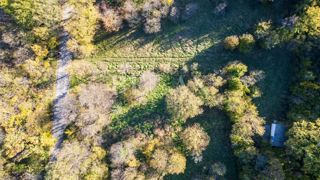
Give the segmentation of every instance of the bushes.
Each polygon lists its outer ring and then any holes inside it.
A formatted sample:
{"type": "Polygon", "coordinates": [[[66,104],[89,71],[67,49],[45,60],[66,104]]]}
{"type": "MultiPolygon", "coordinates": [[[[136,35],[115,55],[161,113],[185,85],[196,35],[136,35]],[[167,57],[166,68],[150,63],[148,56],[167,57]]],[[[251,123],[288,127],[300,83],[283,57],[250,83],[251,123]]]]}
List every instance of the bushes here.
{"type": "Polygon", "coordinates": [[[169,10],[169,6],[173,5],[169,0],[168,2],[160,0],[149,0],[142,2],[130,1],[132,0],[127,0],[123,3],[115,3],[118,8],[110,8],[114,2],[109,2],[105,3],[105,2],[100,3],[100,8],[102,12],[101,14],[103,23],[105,28],[107,32],[117,31],[121,28],[124,21],[126,21],[130,27],[134,27],[141,23],[144,23],[144,29],[146,33],[158,33],[161,29],[161,19],[167,17],[169,10]]]}
{"type": "Polygon", "coordinates": [[[47,1],[37,0],[16,0],[14,1],[7,1],[7,4],[8,3],[6,7],[10,13],[22,27],[27,29],[30,30],[34,27],[44,26],[47,27],[52,27],[58,23],[59,21],[60,14],[59,9],[60,11],[58,0],[47,1]]]}
{"type": "Polygon", "coordinates": [[[195,124],[187,128],[181,133],[181,137],[182,141],[185,145],[188,150],[195,158],[200,157],[202,156],[202,152],[205,150],[208,145],[210,141],[210,138],[200,125],[201,124],[195,124]]]}
{"type": "MultiPolygon", "coordinates": [[[[224,68],[224,72],[226,73],[227,77],[227,88],[225,92],[225,96],[224,109],[227,113],[233,122],[232,129],[230,136],[232,146],[234,150],[234,153],[238,158],[241,164],[240,170],[243,177],[253,177],[254,169],[253,164],[258,151],[255,146],[254,136],[262,136],[264,132],[264,121],[258,114],[256,106],[252,103],[251,99],[248,95],[249,89],[241,80],[247,71],[247,66],[239,62],[235,62],[228,65],[224,68]]],[[[251,86],[254,84],[250,84],[251,86]]]]}
{"type": "Polygon", "coordinates": [[[56,179],[75,180],[80,178],[83,179],[88,179],[88,180],[92,178],[103,179],[107,177],[108,167],[102,161],[105,155],[105,151],[99,147],[89,147],[82,143],[76,142],[67,142],[63,144],[63,146],[57,155],[57,160],[53,164],[49,164],[48,171],[46,178],[51,179],[56,179]]]}
{"type": "Polygon", "coordinates": [[[123,177],[143,177],[147,179],[152,177],[157,179],[162,177],[168,174],[176,174],[183,173],[186,167],[186,160],[185,156],[178,151],[173,145],[172,142],[171,137],[167,136],[170,134],[165,134],[165,139],[161,139],[157,137],[153,138],[153,139],[143,135],[136,134],[136,137],[130,137],[129,139],[113,144],[110,151],[111,157],[111,164],[113,168],[111,177],[115,179],[123,177]]]}
{"type": "Polygon", "coordinates": [[[103,12],[102,19],[104,27],[108,33],[109,32],[119,31],[122,26],[123,20],[122,22],[122,17],[121,17],[119,12],[113,9],[107,9],[103,12]]]}
{"type": "Polygon", "coordinates": [[[255,39],[254,39],[253,35],[249,34],[244,34],[240,36],[239,37],[235,35],[229,36],[224,39],[223,44],[224,42],[224,47],[225,49],[233,51],[233,50],[237,49],[241,52],[243,53],[247,53],[251,51],[253,48],[255,43],[255,39]]]}
{"type": "Polygon", "coordinates": [[[319,24],[320,18],[320,7],[318,6],[309,6],[311,7],[307,7],[299,22],[297,24],[295,28],[295,32],[299,34],[305,33],[306,34],[310,36],[316,36],[320,35],[320,22],[319,24]]]}
{"type": "Polygon", "coordinates": [[[68,5],[72,7],[73,11],[71,17],[66,20],[64,26],[65,30],[68,31],[71,37],[67,44],[70,50],[77,56],[81,57],[90,55],[94,49],[92,44],[93,37],[95,33],[98,17],[98,13],[94,5],[92,0],[88,1],[83,0],[79,1],[73,0],[68,1],[68,5]]]}
{"type": "Polygon", "coordinates": [[[155,89],[158,84],[160,80],[160,77],[156,74],[155,73],[150,71],[145,71],[141,76],[139,80],[139,83],[137,88],[133,88],[129,89],[126,90],[124,95],[126,100],[130,104],[137,102],[137,103],[141,103],[145,101],[148,94],[149,93],[155,89]]]}
{"type": "Polygon", "coordinates": [[[167,16],[169,9],[166,3],[162,1],[156,0],[150,0],[152,1],[148,1],[144,4],[142,12],[143,16],[145,19],[144,29],[146,33],[155,33],[160,31],[161,29],[161,19],[166,16],[167,16]]]}
{"type": "Polygon", "coordinates": [[[239,39],[238,36],[232,35],[234,36],[229,36],[224,39],[224,48],[228,50],[234,50],[238,47],[239,43],[239,39]]]}
{"type": "Polygon", "coordinates": [[[244,34],[239,37],[239,51],[243,53],[247,53],[251,51],[252,50],[255,43],[255,39],[254,39],[253,35],[249,34],[244,34]]]}
{"type": "Polygon", "coordinates": [[[197,115],[202,113],[202,111],[201,107],[203,104],[202,100],[198,97],[197,97],[185,86],[181,86],[176,89],[172,91],[168,94],[166,98],[167,108],[172,117],[173,121],[178,122],[184,122],[189,118],[195,117],[197,115]]]}

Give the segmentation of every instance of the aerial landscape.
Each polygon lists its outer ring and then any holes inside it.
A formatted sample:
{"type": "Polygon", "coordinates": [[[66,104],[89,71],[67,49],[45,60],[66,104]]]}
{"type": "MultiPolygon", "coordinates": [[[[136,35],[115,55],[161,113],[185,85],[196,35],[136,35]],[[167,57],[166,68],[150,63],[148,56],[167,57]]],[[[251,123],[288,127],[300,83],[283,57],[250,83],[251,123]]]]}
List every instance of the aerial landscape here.
{"type": "Polygon", "coordinates": [[[191,180],[320,180],[320,0],[0,0],[0,180],[191,180]]]}

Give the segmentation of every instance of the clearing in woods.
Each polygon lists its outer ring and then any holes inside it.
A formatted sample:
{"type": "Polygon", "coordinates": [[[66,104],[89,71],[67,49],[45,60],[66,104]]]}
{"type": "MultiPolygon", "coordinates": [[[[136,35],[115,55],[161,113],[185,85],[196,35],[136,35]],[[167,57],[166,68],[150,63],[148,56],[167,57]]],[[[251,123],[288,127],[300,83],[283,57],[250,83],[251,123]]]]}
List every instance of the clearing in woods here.
{"type": "MultiPolygon", "coordinates": [[[[152,69],[160,64],[168,64],[175,65],[197,62],[202,73],[208,73],[217,70],[231,61],[238,60],[248,65],[250,70],[263,70],[266,77],[258,84],[262,91],[262,97],[255,100],[260,113],[268,121],[272,121],[276,117],[283,117],[286,109],[284,99],[287,93],[292,73],[291,57],[289,52],[279,48],[272,50],[263,50],[256,47],[251,53],[243,54],[224,50],[221,43],[227,35],[240,35],[244,33],[251,32],[253,28],[259,21],[268,20],[279,21],[275,17],[281,17],[283,5],[271,6],[265,6],[255,1],[243,0],[230,0],[225,15],[214,15],[214,3],[210,7],[208,0],[197,0],[199,11],[191,18],[177,24],[168,21],[163,23],[162,32],[154,35],[147,35],[140,29],[133,30],[125,29],[117,33],[109,34],[102,31],[98,33],[95,39],[95,43],[98,50],[94,56],[82,60],[86,62],[107,68],[108,73],[94,74],[95,78],[85,78],[71,77],[71,88],[88,81],[113,82],[120,90],[136,82],[139,75],[145,70],[152,69]],[[131,73],[126,75],[120,74],[118,68],[126,66],[130,67],[131,73]],[[117,81],[113,80],[117,77],[117,81]]],[[[202,171],[204,166],[208,167],[215,162],[219,161],[225,164],[227,169],[226,179],[237,179],[236,159],[233,155],[229,140],[229,132],[231,127],[228,119],[223,113],[207,109],[205,114],[188,121],[201,123],[211,137],[210,145],[204,153],[203,162],[196,164],[189,162],[185,174],[165,177],[168,179],[185,179],[202,171]]],[[[177,77],[163,77],[155,96],[150,95],[148,104],[140,108],[122,107],[112,116],[114,120],[124,122],[128,125],[134,125],[137,121],[131,117],[143,119],[155,113],[160,113],[164,107],[163,99],[167,91],[177,85],[177,77]]],[[[115,129],[120,128],[115,125],[115,129]]]]}

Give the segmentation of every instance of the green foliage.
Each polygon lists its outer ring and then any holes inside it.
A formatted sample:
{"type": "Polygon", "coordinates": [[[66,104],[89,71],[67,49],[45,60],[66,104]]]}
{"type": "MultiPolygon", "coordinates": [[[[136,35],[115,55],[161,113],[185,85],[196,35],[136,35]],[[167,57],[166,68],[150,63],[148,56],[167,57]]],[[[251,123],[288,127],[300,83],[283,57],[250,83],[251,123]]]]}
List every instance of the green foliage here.
{"type": "Polygon", "coordinates": [[[232,121],[233,122],[232,129],[230,136],[232,146],[235,154],[238,158],[240,163],[240,169],[242,178],[250,178],[255,177],[254,162],[258,151],[255,146],[254,135],[262,136],[264,132],[264,126],[263,128],[264,120],[259,117],[256,107],[252,102],[250,96],[248,95],[249,89],[240,79],[244,76],[247,71],[247,66],[241,63],[237,62],[227,65],[224,69],[228,77],[227,84],[227,88],[225,92],[225,96],[224,109],[232,121]]]}
{"type": "Polygon", "coordinates": [[[8,0],[8,4],[6,8],[8,8],[10,13],[17,21],[22,27],[30,30],[34,27],[42,26],[49,27],[53,27],[55,24],[59,22],[60,14],[59,10],[60,10],[58,1],[56,0],[49,1],[35,0],[8,0]]]}
{"type": "Polygon", "coordinates": [[[167,96],[166,99],[167,109],[168,111],[171,115],[174,122],[180,122],[178,121],[185,122],[189,118],[195,117],[197,115],[202,113],[202,111],[201,107],[203,104],[202,100],[198,97],[197,97],[185,86],[181,86],[176,89],[171,91],[167,96]]]}
{"type": "Polygon", "coordinates": [[[129,127],[134,127],[140,131],[145,133],[150,132],[150,128],[144,129],[151,126],[143,124],[148,123],[148,120],[153,119],[159,117],[163,117],[167,116],[166,110],[165,95],[170,91],[171,87],[174,82],[171,76],[166,75],[162,75],[158,86],[151,92],[147,95],[146,100],[147,102],[142,104],[138,103],[128,104],[121,106],[112,114],[112,118],[111,129],[117,132],[120,132],[125,129],[129,127]]]}
{"type": "Polygon", "coordinates": [[[65,23],[65,30],[68,31],[72,39],[68,41],[68,46],[70,50],[74,52],[76,56],[82,57],[89,56],[92,52],[94,50],[94,46],[92,44],[93,37],[95,33],[98,19],[98,14],[97,10],[94,5],[94,1],[92,0],[88,1],[82,0],[79,1],[71,0],[67,2],[74,8],[75,12],[71,16],[65,23]]]}
{"type": "Polygon", "coordinates": [[[299,22],[295,28],[295,32],[299,34],[305,33],[306,34],[310,36],[316,36],[320,35],[320,7],[318,6],[313,6],[305,8],[305,10],[299,22]]]}
{"type": "Polygon", "coordinates": [[[272,27],[272,25],[271,21],[263,21],[259,22],[254,33],[257,38],[260,39],[265,37],[269,35],[272,27]]]}
{"type": "Polygon", "coordinates": [[[254,39],[253,35],[249,34],[244,34],[240,36],[239,37],[239,51],[243,53],[247,53],[251,51],[252,51],[253,48],[255,43],[255,39],[254,39]]]}
{"type": "Polygon", "coordinates": [[[235,63],[231,63],[224,68],[225,73],[226,72],[228,76],[238,78],[242,77],[248,70],[248,67],[242,63],[238,62],[233,62],[235,63]]]}
{"type": "Polygon", "coordinates": [[[4,8],[9,4],[8,0],[0,0],[0,7],[4,7],[4,8]]]}
{"type": "Polygon", "coordinates": [[[207,147],[210,141],[210,138],[204,130],[200,125],[201,124],[195,124],[191,126],[186,128],[181,134],[181,138],[186,147],[191,154],[195,157],[199,157],[203,154],[202,153],[207,147]]]}
{"type": "Polygon", "coordinates": [[[319,174],[320,168],[320,150],[319,146],[320,136],[319,132],[320,130],[320,118],[314,122],[308,122],[304,120],[300,121],[294,123],[292,128],[289,130],[288,135],[289,139],[286,143],[289,156],[293,159],[302,167],[301,169],[305,174],[311,178],[316,178],[314,179],[320,178],[319,174]]]}
{"type": "Polygon", "coordinates": [[[289,119],[293,121],[304,119],[313,121],[319,117],[320,113],[318,109],[318,104],[320,100],[320,86],[316,79],[320,77],[316,74],[318,66],[313,60],[305,59],[299,59],[300,67],[298,74],[298,82],[293,86],[292,91],[293,99],[292,97],[292,102],[290,105],[290,110],[288,114],[289,119]]]}

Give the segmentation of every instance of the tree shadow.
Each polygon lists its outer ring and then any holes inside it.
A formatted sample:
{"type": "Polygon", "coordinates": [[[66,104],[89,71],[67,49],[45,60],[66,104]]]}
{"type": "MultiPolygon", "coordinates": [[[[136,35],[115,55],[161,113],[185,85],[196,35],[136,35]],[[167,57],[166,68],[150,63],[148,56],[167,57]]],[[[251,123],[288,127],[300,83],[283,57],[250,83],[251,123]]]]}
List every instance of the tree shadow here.
{"type": "Polygon", "coordinates": [[[229,1],[226,12],[222,15],[218,15],[214,14],[215,3],[209,0],[200,0],[196,2],[199,6],[198,12],[192,17],[184,21],[180,21],[176,25],[168,20],[163,20],[161,32],[154,34],[145,34],[141,26],[135,29],[125,28],[119,32],[113,33],[107,33],[102,30],[95,36],[95,43],[103,50],[107,50],[113,47],[117,47],[127,43],[131,44],[134,48],[138,49],[143,47],[148,44],[152,44],[153,50],[160,52],[164,54],[169,53],[173,48],[180,52],[181,56],[187,54],[194,55],[200,52],[204,49],[208,48],[208,44],[213,45],[222,41],[226,36],[234,34],[238,35],[250,31],[260,20],[274,20],[285,13],[281,8],[285,6],[283,4],[269,5],[263,5],[260,3],[247,0],[237,0],[229,1]]]}

